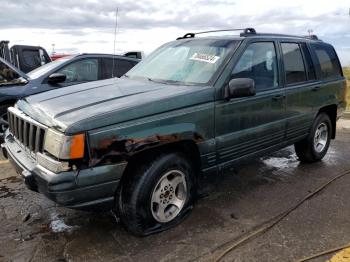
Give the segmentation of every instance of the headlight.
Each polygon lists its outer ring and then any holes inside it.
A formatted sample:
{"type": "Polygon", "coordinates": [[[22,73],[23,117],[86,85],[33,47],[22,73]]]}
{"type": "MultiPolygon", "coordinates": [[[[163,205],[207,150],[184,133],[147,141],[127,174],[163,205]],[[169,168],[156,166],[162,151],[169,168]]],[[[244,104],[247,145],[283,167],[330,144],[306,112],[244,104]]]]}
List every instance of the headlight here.
{"type": "Polygon", "coordinates": [[[61,133],[51,129],[48,129],[45,138],[44,146],[44,150],[51,154],[59,159],[63,159],[63,160],[83,158],[84,157],[85,141],[85,134],[79,134],[71,136],[66,136],[61,133]]]}

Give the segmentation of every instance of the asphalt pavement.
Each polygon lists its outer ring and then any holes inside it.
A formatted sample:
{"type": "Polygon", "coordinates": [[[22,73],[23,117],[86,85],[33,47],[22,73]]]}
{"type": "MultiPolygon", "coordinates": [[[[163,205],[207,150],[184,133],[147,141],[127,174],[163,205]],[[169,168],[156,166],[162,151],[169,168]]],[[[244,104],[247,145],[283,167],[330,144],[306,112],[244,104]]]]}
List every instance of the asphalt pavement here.
{"type": "MultiPolygon", "coordinates": [[[[142,238],[135,237],[126,232],[111,212],[99,213],[71,210],[58,206],[41,195],[27,189],[8,161],[0,156],[0,261],[211,261],[238,239],[295,204],[327,181],[350,169],[350,120],[339,120],[338,125],[337,138],[331,142],[331,147],[323,161],[312,164],[300,164],[291,146],[262,158],[250,162],[218,177],[217,181],[209,186],[207,192],[197,203],[191,215],[177,227],[162,233],[142,238]]],[[[266,261],[270,262],[293,261],[324,250],[350,243],[350,174],[335,181],[313,197],[305,202],[269,230],[251,239],[229,252],[221,261],[266,261]]],[[[324,261],[338,255],[335,252],[310,261],[324,261]]]]}

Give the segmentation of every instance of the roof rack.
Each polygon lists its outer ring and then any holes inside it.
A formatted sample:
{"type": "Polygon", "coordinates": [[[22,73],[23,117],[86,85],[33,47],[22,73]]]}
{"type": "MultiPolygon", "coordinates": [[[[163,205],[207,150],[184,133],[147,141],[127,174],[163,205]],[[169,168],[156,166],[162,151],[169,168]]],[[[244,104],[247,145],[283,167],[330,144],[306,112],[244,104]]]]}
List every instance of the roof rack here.
{"type": "Polygon", "coordinates": [[[242,37],[257,36],[263,36],[290,37],[307,38],[305,39],[317,40],[322,41],[316,36],[318,35],[314,35],[300,36],[283,34],[265,33],[257,33],[255,29],[253,28],[246,28],[242,29],[229,29],[215,30],[205,31],[194,33],[186,33],[183,37],[179,37],[175,40],[179,40],[189,38],[194,38],[196,35],[209,33],[216,32],[238,31],[244,31],[240,33],[241,38],[242,37]]]}
{"type": "Polygon", "coordinates": [[[320,40],[317,35],[308,35],[303,37],[313,40],[320,40]]]}
{"type": "Polygon", "coordinates": [[[244,31],[240,34],[241,36],[246,35],[254,35],[256,34],[256,30],[253,28],[243,28],[245,29],[240,28],[242,29],[229,29],[215,30],[205,31],[194,33],[187,33],[183,36],[182,37],[178,37],[176,40],[184,39],[189,38],[193,38],[197,35],[199,34],[203,34],[217,32],[237,31],[244,31]]]}
{"type": "MultiPolygon", "coordinates": [[[[304,36],[292,35],[285,34],[271,33],[256,33],[255,36],[268,36],[283,37],[287,37],[300,38],[304,38],[313,40],[317,40],[322,41],[316,36],[318,35],[308,35],[304,36]]],[[[251,36],[251,34],[246,35],[242,34],[240,35],[243,36],[251,36]]]]}

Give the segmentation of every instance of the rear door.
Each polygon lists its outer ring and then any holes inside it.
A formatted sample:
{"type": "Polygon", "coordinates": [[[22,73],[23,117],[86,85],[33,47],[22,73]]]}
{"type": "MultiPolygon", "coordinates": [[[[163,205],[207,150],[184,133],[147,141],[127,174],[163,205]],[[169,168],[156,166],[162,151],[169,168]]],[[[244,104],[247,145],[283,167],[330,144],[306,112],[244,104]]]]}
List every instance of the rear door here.
{"type": "Polygon", "coordinates": [[[315,71],[308,46],[306,42],[283,41],[280,46],[281,50],[284,72],[283,77],[286,93],[286,107],[287,127],[286,138],[291,143],[300,139],[307,135],[312,124],[314,116],[313,109],[313,103],[315,92],[319,84],[316,78],[315,71]]]}
{"type": "Polygon", "coordinates": [[[219,164],[231,163],[235,160],[249,156],[254,156],[278,147],[284,142],[285,128],[285,107],[284,90],[280,84],[277,42],[273,41],[256,41],[248,44],[244,49],[233,69],[230,79],[237,78],[250,78],[255,81],[256,91],[256,95],[251,97],[235,98],[228,100],[220,100],[216,102],[215,111],[215,124],[217,151],[217,159],[219,164]]]}
{"type": "MultiPolygon", "coordinates": [[[[309,46],[311,47],[311,52],[314,58],[315,67],[317,75],[319,82],[314,91],[313,98],[313,111],[316,113],[321,107],[329,105],[338,105],[339,101],[344,101],[345,88],[344,79],[340,63],[336,53],[334,49],[331,45],[323,43],[313,43],[309,46]]],[[[344,105],[340,105],[341,108],[344,105]]]]}

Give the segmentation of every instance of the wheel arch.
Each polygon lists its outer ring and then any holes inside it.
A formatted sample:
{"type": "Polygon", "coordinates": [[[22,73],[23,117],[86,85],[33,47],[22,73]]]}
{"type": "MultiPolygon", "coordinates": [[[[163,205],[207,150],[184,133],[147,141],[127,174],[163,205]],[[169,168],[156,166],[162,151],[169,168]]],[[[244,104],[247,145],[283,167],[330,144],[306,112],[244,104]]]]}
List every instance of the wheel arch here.
{"type": "Polygon", "coordinates": [[[331,121],[332,127],[332,131],[331,138],[334,139],[335,139],[336,135],[336,130],[337,112],[337,106],[336,104],[333,104],[325,106],[321,108],[320,108],[317,114],[318,115],[322,113],[324,113],[328,115],[331,121]]]}
{"type": "Polygon", "coordinates": [[[163,144],[156,147],[151,148],[143,150],[132,155],[127,159],[128,164],[127,165],[121,178],[121,184],[132,172],[133,168],[135,168],[135,163],[140,163],[144,161],[148,161],[158,155],[162,153],[178,152],[184,155],[192,163],[197,175],[198,175],[201,169],[200,151],[195,141],[187,139],[189,140],[184,140],[163,144]]]}

